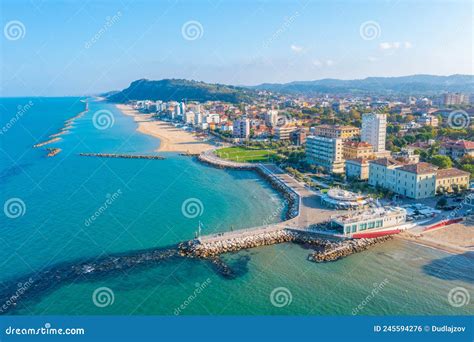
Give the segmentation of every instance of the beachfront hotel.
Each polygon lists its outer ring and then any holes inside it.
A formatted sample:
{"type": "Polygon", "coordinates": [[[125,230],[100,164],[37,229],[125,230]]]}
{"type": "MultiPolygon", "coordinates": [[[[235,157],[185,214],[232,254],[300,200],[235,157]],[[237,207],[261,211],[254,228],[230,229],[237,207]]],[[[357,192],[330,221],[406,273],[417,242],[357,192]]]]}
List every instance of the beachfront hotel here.
{"type": "Polygon", "coordinates": [[[387,118],[386,114],[367,113],[362,116],[362,121],[361,140],[370,144],[373,146],[373,149],[376,153],[385,151],[386,141],[386,134],[387,118]]]}
{"type": "Polygon", "coordinates": [[[306,142],[306,156],[309,163],[318,166],[322,167],[329,172],[336,173],[344,173],[344,161],[342,153],[343,140],[340,138],[329,138],[321,136],[308,136],[306,142]]]}
{"type": "Polygon", "coordinates": [[[368,210],[335,217],[331,219],[332,225],[343,230],[344,235],[348,235],[369,230],[382,230],[388,228],[396,228],[406,223],[406,215],[407,213],[405,209],[397,207],[382,207],[378,208],[375,208],[368,210]]]}
{"type": "Polygon", "coordinates": [[[344,140],[353,138],[360,135],[360,129],[356,127],[352,126],[332,125],[320,125],[312,128],[313,132],[312,133],[317,136],[321,136],[329,138],[340,138],[344,140]]]}

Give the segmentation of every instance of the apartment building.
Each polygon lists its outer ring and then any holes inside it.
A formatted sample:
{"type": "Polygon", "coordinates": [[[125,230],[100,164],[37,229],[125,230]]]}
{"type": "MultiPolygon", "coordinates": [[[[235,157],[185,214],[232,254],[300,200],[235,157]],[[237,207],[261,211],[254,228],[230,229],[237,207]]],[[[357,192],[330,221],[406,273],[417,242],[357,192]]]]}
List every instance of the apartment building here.
{"type": "Polygon", "coordinates": [[[306,154],[308,162],[314,165],[321,166],[329,172],[336,173],[344,173],[344,161],[342,153],[343,140],[339,138],[331,138],[319,136],[308,136],[306,142],[306,154]]]}

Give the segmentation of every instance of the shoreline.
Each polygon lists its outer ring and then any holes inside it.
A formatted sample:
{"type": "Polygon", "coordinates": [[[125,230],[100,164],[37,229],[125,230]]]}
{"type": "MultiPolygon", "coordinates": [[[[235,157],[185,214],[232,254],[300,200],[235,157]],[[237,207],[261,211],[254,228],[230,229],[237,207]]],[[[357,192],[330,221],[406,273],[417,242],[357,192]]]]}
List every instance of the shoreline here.
{"type": "Polygon", "coordinates": [[[143,134],[149,135],[159,139],[161,141],[155,151],[158,152],[174,152],[192,154],[198,154],[215,148],[212,144],[205,142],[198,138],[195,134],[176,127],[169,123],[162,121],[158,121],[152,120],[152,114],[143,114],[125,104],[115,104],[116,108],[120,110],[125,115],[133,117],[134,121],[138,124],[137,131],[143,134]]]}

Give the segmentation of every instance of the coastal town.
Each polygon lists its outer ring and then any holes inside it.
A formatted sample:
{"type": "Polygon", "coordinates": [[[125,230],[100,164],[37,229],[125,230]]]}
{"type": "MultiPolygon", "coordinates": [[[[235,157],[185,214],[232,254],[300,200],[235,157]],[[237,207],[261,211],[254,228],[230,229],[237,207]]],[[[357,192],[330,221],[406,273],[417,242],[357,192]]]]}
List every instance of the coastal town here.
{"type": "MultiPolygon", "coordinates": [[[[138,100],[116,105],[122,112],[135,118],[140,131],[160,138],[160,152],[179,152],[185,155],[198,156],[199,160],[222,167],[262,170],[275,169],[270,175],[284,174],[293,180],[300,192],[291,185],[285,185],[299,197],[299,203],[288,221],[276,228],[300,229],[343,239],[370,239],[394,235],[453,252],[465,252],[472,248],[472,234],[466,229],[466,221],[472,220],[474,201],[472,179],[474,175],[474,133],[471,125],[474,121],[473,97],[462,93],[447,93],[435,96],[419,97],[350,97],[332,96],[310,97],[281,95],[263,90],[255,102],[238,104],[220,101],[166,101],[138,100]],[[451,232],[438,241],[431,234],[438,236],[437,230],[448,226],[451,232]]],[[[219,240],[233,239],[244,231],[210,238],[219,240]]]]}

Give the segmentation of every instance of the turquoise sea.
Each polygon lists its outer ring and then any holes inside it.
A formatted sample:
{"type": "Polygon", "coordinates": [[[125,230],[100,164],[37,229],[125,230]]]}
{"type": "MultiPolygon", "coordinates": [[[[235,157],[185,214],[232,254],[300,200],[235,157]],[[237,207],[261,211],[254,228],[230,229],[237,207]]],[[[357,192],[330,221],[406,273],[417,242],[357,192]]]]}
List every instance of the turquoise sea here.
{"type": "Polygon", "coordinates": [[[474,297],[474,271],[471,259],[400,241],[392,241],[336,262],[317,264],[305,260],[311,250],[292,244],[265,247],[223,256],[235,276],[231,278],[223,277],[210,262],[190,259],[172,258],[141,264],[128,263],[138,251],[150,252],[193,238],[199,222],[203,223],[203,234],[248,227],[281,220],[284,213],[281,197],[253,172],[221,170],[202,165],[191,158],[163,152],[164,160],[108,159],[81,157],[79,153],[88,152],[153,154],[160,140],[138,133],[133,119],[122,114],[111,104],[89,100],[89,112],[75,121],[69,133],[62,136],[61,140],[45,147],[62,148],[61,154],[47,159],[45,149],[32,147],[60,130],[66,120],[83,111],[84,105],[80,98],[2,98],[0,102],[0,203],[3,208],[0,219],[0,313],[27,315],[152,315],[260,315],[264,314],[329,315],[402,315],[469,314],[473,312],[472,300],[463,306],[451,305],[449,292],[461,288],[474,297]],[[104,264],[103,259],[122,266],[97,273],[69,274],[71,269],[86,262],[104,264]],[[114,124],[105,129],[97,129],[92,116],[103,109],[114,124]],[[183,203],[195,203],[196,212],[183,211],[183,203]],[[8,300],[16,294],[16,301],[8,300]]]}

